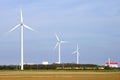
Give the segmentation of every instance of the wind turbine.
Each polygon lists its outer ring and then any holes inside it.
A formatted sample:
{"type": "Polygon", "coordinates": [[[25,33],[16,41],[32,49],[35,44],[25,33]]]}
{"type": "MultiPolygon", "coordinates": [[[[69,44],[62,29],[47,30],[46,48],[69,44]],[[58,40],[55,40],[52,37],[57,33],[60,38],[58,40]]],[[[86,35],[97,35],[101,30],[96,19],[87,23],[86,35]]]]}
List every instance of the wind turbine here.
{"type": "Polygon", "coordinates": [[[75,51],[72,53],[77,55],[77,59],[75,60],[77,60],[77,64],[79,64],[79,50],[78,45],[77,43],[77,47],[76,51],[75,51]]]}
{"type": "Polygon", "coordinates": [[[35,30],[30,27],[24,24],[23,19],[22,9],[20,9],[20,24],[18,24],[9,31],[10,32],[14,31],[16,28],[20,27],[21,29],[21,70],[24,70],[23,55],[24,51],[24,47],[23,43],[25,42],[23,42],[24,36],[24,28],[28,29],[32,31],[33,31],[35,30]]]}
{"type": "Polygon", "coordinates": [[[55,48],[58,47],[58,62],[56,63],[60,64],[61,62],[61,45],[62,43],[66,43],[66,41],[64,41],[60,40],[60,39],[57,34],[55,34],[57,41],[56,46],[55,44],[55,48]]]}

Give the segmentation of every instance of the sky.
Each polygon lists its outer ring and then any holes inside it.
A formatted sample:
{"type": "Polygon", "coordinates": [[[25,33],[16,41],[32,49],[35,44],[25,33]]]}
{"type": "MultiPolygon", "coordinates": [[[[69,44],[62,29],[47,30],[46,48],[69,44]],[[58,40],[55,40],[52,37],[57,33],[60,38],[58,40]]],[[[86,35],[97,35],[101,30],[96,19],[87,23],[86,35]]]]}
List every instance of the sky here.
{"type": "Polygon", "coordinates": [[[61,40],[68,41],[68,43],[61,44],[61,62],[64,63],[76,63],[76,55],[71,54],[76,50],[76,47],[78,43],[79,45],[79,53],[80,51],[79,62],[81,64],[93,64],[104,65],[107,60],[108,62],[108,58],[111,58],[111,61],[115,61],[119,63],[120,65],[120,1],[118,0],[30,0],[0,0],[0,54],[0,64],[3,65],[16,64],[20,64],[20,28],[18,28],[12,32],[9,33],[8,31],[15,26],[20,23],[20,7],[21,7],[23,11],[24,23],[37,31],[38,32],[29,31],[31,30],[24,29],[24,63],[35,63],[40,64],[44,61],[48,61],[49,63],[53,63],[58,62],[58,48],[54,49],[55,46],[57,42],[56,38],[54,34],[57,33],[57,34],[61,40]]]}

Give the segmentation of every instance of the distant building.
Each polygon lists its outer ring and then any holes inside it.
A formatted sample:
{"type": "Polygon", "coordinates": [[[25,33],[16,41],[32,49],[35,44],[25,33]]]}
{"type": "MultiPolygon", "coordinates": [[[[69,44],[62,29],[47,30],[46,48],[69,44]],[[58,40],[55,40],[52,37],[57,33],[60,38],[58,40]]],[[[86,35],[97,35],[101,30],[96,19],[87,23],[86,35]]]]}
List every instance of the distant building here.
{"type": "Polygon", "coordinates": [[[48,65],[48,61],[43,61],[42,64],[44,65],[48,65]]]}
{"type": "Polygon", "coordinates": [[[118,68],[118,62],[106,62],[105,66],[108,66],[114,68],[118,68]]]}
{"type": "Polygon", "coordinates": [[[60,64],[60,62],[55,62],[55,64],[60,64]]]}
{"type": "Polygon", "coordinates": [[[24,63],[24,65],[34,65],[34,63],[24,63]]]}

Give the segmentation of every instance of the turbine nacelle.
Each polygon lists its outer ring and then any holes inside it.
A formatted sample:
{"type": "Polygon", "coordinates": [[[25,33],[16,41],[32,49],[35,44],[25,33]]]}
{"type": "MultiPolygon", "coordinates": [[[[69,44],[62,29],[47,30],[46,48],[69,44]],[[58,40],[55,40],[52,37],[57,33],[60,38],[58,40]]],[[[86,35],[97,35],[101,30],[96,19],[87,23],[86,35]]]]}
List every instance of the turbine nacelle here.
{"type": "Polygon", "coordinates": [[[67,41],[64,41],[60,40],[60,39],[56,33],[55,34],[57,40],[57,44],[56,42],[55,49],[58,45],[59,46],[63,43],[67,43],[67,41]]]}
{"type": "Polygon", "coordinates": [[[20,26],[23,26],[25,24],[21,23],[20,26]]]}
{"type": "Polygon", "coordinates": [[[77,43],[76,51],[73,52],[73,54],[78,54],[80,49],[79,48],[77,43]]]}
{"type": "Polygon", "coordinates": [[[22,9],[20,9],[20,13],[21,17],[20,16],[21,21],[20,24],[17,25],[8,32],[10,32],[14,31],[16,28],[20,27],[24,26],[23,27],[28,29],[32,31],[36,31],[35,30],[28,26],[24,24],[23,20],[22,9]]]}

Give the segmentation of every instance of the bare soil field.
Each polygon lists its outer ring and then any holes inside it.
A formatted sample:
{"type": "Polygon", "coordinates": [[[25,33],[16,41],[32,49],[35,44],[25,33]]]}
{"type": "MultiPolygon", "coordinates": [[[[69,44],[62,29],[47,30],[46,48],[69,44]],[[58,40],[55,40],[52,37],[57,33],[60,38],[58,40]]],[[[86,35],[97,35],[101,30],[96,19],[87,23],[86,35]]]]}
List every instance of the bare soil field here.
{"type": "Polygon", "coordinates": [[[120,80],[120,72],[36,72],[32,71],[34,72],[30,71],[31,72],[27,71],[3,71],[1,72],[0,73],[0,80],[120,80]]]}

